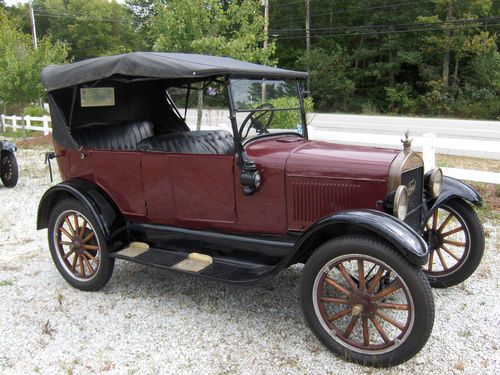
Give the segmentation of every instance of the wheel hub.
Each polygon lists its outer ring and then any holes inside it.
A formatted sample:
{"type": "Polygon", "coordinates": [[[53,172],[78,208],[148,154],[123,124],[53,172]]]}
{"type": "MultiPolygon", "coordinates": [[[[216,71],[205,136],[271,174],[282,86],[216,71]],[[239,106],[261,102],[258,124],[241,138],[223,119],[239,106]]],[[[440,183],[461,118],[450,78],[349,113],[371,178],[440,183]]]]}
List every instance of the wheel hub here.
{"type": "Polygon", "coordinates": [[[370,295],[367,290],[363,288],[364,289],[358,289],[354,291],[349,301],[349,305],[352,309],[351,314],[354,316],[371,317],[375,315],[377,309],[377,305],[372,300],[370,295]]]}
{"type": "Polygon", "coordinates": [[[441,247],[443,242],[442,241],[441,233],[436,230],[433,229],[427,232],[426,233],[426,241],[428,245],[430,250],[435,250],[441,247]]]}

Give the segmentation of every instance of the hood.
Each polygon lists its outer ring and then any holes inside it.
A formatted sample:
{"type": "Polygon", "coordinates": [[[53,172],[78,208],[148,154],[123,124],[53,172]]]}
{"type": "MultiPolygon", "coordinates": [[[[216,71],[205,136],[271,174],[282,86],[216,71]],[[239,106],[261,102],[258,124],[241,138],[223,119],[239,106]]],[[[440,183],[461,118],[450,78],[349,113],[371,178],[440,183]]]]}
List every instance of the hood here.
{"type": "Polygon", "coordinates": [[[390,165],[400,151],[393,149],[385,149],[379,148],[338,144],[319,141],[310,141],[299,144],[289,155],[286,165],[286,172],[287,176],[327,178],[356,180],[361,181],[374,181],[383,182],[387,181],[390,165]]]}

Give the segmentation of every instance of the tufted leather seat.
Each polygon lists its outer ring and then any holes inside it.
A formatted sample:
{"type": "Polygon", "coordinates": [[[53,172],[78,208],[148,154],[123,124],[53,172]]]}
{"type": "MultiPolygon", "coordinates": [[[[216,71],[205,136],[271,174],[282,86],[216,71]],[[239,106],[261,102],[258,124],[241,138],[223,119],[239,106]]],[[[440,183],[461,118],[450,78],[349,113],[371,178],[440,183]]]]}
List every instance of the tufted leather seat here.
{"type": "Polygon", "coordinates": [[[150,137],[141,141],[137,146],[138,149],[144,151],[170,152],[175,153],[200,154],[234,154],[235,150],[233,137],[229,132],[222,130],[217,130],[213,131],[195,131],[175,133],[150,137]]]}
{"type": "Polygon", "coordinates": [[[144,139],[153,136],[154,132],[154,128],[152,123],[148,121],[131,121],[133,122],[120,123],[108,125],[109,124],[93,124],[72,130],[72,136],[80,146],[91,148],[100,149],[127,150],[136,150],[139,142],[144,139]]]}

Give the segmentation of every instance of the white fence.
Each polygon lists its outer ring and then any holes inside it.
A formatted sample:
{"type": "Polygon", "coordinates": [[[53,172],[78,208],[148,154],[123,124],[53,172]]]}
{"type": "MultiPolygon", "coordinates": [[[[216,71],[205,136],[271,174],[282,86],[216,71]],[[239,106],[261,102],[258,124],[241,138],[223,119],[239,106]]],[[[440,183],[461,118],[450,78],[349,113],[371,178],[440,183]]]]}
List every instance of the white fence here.
{"type": "Polygon", "coordinates": [[[27,130],[40,131],[44,133],[44,135],[48,135],[52,130],[49,125],[50,121],[50,117],[45,115],[46,116],[36,117],[27,115],[25,116],[7,116],[2,114],[0,117],[0,131],[4,131],[8,127],[12,128],[13,131],[22,130],[27,130]],[[41,124],[41,126],[34,125],[37,123],[41,124]]]}
{"type": "MultiPolygon", "coordinates": [[[[436,166],[436,145],[438,145],[438,152],[455,155],[471,156],[475,153],[485,152],[485,147],[488,153],[484,157],[496,159],[500,159],[500,142],[494,141],[478,141],[470,143],[470,139],[451,139],[443,137],[438,137],[433,133],[424,133],[414,137],[412,148],[422,152],[426,171],[430,170],[436,166]],[[444,149],[450,152],[443,152],[442,144],[447,145],[444,149]],[[465,142],[465,146],[460,144],[465,142]]],[[[329,141],[339,143],[392,148],[401,148],[401,134],[388,133],[347,132],[334,127],[326,127],[323,123],[321,116],[326,114],[313,114],[312,124],[308,127],[310,139],[329,141]]],[[[0,115],[0,132],[9,127],[14,131],[23,129],[36,131],[40,131],[47,135],[52,131],[50,124],[50,117],[46,116],[39,117],[23,116],[10,116],[0,115]]],[[[464,180],[496,184],[500,184],[500,173],[452,168],[442,168],[445,175],[464,180]]],[[[205,111],[202,120],[202,129],[210,129],[219,128],[230,130],[230,125],[226,111],[220,110],[205,111]]],[[[186,121],[190,124],[196,124],[196,110],[188,110],[186,121]]],[[[336,119],[340,115],[329,115],[336,119]]],[[[401,118],[401,122],[412,120],[401,118]]],[[[350,115],[341,115],[342,119],[350,115]]],[[[353,115],[352,118],[356,118],[360,116],[353,115]]],[[[500,132],[500,123],[499,130],[493,133],[500,132]]],[[[356,124],[357,120],[352,122],[356,124]]],[[[419,119],[420,122],[425,120],[419,119]]]]}

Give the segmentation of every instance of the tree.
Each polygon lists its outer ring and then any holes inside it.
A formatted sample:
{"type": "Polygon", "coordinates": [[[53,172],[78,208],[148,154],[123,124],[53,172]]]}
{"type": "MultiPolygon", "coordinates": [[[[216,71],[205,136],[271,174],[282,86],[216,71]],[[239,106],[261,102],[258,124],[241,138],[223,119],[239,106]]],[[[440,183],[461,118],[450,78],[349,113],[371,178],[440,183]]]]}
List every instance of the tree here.
{"type": "Polygon", "coordinates": [[[251,0],[230,1],[208,0],[171,0],[164,5],[160,4],[152,22],[152,32],[154,41],[153,50],[161,51],[192,52],[226,56],[248,61],[267,64],[275,63],[272,58],[275,48],[274,43],[270,43],[266,49],[262,48],[264,37],[264,21],[262,7],[259,2],[251,0]]]}
{"type": "Polygon", "coordinates": [[[47,38],[42,38],[39,42],[37,50],[33,49],[31,37],[29,34],[25,34],[15,29],[12,24],[8,21],[4,12],[0,8],[0,101],[14,105],[16,112],[20,113],[22,108],[28,104],[37,102],[45,94],[40,79],[40,73],[44,66],[54,63],[61,63],[65,61],[67,55],[67,51],[65,45],[59,42],[54,44],[47,38]]]}
{"type": "Polygon", "coordinates": [[[128,9],[114,1],[110,2],[106,0],[40,0],[35,3],[35,12],[40,35],[49,36],[53,39],[67,43],[69,50],[69,56],[71,60],[79,60],[92,57],[130,52],[136,50],[142,45],[140,35],[135,32],[133,15],[128,9]]]}

